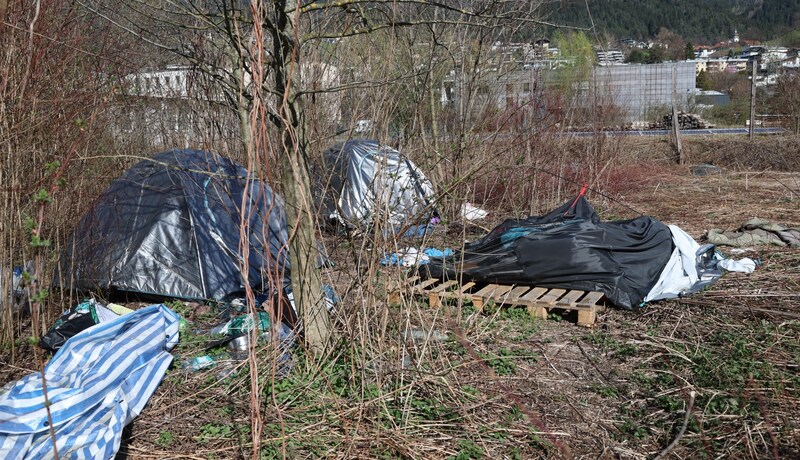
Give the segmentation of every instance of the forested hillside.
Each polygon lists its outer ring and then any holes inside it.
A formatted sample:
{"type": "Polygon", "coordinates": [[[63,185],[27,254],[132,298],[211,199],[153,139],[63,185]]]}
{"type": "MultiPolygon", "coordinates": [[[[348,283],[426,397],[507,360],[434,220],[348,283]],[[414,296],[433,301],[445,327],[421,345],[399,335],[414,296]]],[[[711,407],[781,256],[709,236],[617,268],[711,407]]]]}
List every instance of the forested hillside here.
{"type": "Polygon", "coordinates": [[[800,25],[800,0],[585,0],[565,0],[560,2],[554,2],[545,7],[548,21],[557,24],[568,24],[572,26],[590,27],[593,21],[598,34],[607,34],[617,38],[629,37],[640,40],[655,36],[662,26],[696,44],[711,44],[730,38],[735,28],[743,39],[768,40],[781,36],[800,25]]]}

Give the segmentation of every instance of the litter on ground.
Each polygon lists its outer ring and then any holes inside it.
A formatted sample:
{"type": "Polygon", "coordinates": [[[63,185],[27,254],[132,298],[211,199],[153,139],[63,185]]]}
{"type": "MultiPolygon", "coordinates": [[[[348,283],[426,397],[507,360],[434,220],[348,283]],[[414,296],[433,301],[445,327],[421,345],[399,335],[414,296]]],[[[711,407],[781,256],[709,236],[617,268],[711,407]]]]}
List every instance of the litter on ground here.
{"type": "Polygon", "coordinates": [[[709,242],[714,244],[738,247],[754,246],[759,245],[768,245],[796,247],[800,247],[800,228],[788,227],[782,224],[758,218],[753,218],[743,224],[738,229],[731,231],[725,231],[721,229],[712,229],[708,230],[706,237],[709,242]]]}
{"type": "Polygon", "coordinates": [[[488,215],[488,211],[475,206],[468,202],[463,204],[462,203],[460,214],[463,219],[470,221],[482,219],[488,215]]]}
{"type": "Polygon", "coordinates": [[[397,265],[405,267],[412,267],[417,265],[421,265],[429,263],[431,259],[448,257],[453,255],[454,251],[448,248],[443,250],[435,248],[426,248],[421,251],[414,247],[409,247],[394,253],[386,254],[381,258],[381,264],[386,266],[397,265]]]}

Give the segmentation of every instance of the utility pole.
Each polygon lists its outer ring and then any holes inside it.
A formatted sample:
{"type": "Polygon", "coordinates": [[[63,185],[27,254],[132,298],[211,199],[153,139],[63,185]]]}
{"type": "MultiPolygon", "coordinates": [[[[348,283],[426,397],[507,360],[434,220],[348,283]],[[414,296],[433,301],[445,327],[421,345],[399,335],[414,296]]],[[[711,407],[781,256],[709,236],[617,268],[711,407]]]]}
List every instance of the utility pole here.
{"type": "Polygon", "coordinates": [[[749,139],[754,139],[755,127],[755,112],[756,90],[756,80],[758,64],[758,60],[754,58],[751,62],[752,71],[751,76],[751,92],[750,107],[749,130],[749,139]]]}

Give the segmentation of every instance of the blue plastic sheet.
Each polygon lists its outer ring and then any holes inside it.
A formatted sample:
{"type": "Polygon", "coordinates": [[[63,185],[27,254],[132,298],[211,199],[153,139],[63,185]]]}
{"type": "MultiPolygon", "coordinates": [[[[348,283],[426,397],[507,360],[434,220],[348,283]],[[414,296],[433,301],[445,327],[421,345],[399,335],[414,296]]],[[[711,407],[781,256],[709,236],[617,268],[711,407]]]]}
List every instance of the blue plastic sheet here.
{"type": "Polygon", "coordinates": [[[443,250],[429,247],[423,249],[420,254],[415,248],[408,248],[400,253],[384,254],[379,262],[384,266],[391,265],[401,265],[405,266],[422,265],[429,263],[431,259],[439,259],[452,256],[454,252],[450,247],[443,250]]]}
{"type": "Polygon", "coordinates": [[[164,305],[154,305],[86,329],[68,340],[45,367],[50,417],[49,419],[43,393],[41,373],[32,373],[17,381],[10,390],[0,395],[0,459],[37,459],[53,457],[53,438],[50,433],[50,422],[53,428],[59,459],[112,459],[119,449],[123,428],[138,416],[161,381],[173,358],[169,351],[178,341],[179,316],[164,305]]]}

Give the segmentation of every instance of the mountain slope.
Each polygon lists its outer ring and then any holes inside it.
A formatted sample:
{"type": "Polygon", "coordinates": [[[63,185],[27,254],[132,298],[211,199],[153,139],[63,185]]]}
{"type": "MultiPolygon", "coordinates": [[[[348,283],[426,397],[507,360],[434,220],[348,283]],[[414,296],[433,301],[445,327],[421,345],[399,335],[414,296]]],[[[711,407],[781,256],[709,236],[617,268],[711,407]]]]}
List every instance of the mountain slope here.
{"type": "Polygon", "coordinates": [[[597,33],[611,35],[617,38],[630,37],[641,41],[654,36],[664,27],[688,40],[698,44],[709,44],[730,38],[736,29],[742,39],[768,40],[786,33],[800,25],[800,0],[566,0],[548,3],[543,9],[549,22],[570,26],[589,27],[594,23],[597,33]]]}

